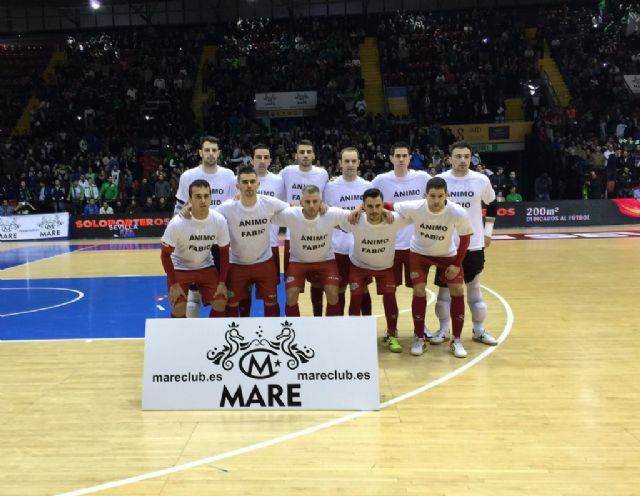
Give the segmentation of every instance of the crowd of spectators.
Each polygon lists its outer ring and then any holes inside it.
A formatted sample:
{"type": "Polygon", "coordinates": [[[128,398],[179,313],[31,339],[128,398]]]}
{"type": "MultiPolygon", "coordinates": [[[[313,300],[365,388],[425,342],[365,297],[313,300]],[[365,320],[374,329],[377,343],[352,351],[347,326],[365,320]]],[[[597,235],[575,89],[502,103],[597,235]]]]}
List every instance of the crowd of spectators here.
{"type": "MultiPolygon", "coordinates": [[[[521,91],[522,81],[534,78],[535,60],[545,39],[549,41],[569,83],[576,101],[566,110],[544,105],[534,112],[534,132],[526,146],[533,173],[521,185],[515,168],[483,163],[476,156],[474,166],[490,177],[500,200],[633,196],[640,169],[640,110],[622,89],[621,75],[640,69],[636,38],[624,36],[618,24],[595,31],[587,14],[572,23],[575,12],[564,9],[543,10],[536,46],[527,46],[523,27],[506,11],[466,11],[440,15],[400,14],[376,17],[373,23],[359,17],[283,20],[243,20],[234,25],[199,29],[149,27],[69,36],[65,44],[66,61],[59,66],[51,85],[39,84],[32,90],[41,102],[31,115],[31,134],[12,137],[0,144],[0,201],[30,205],[37,211],[68,211],[78,214],[171,210],[180,174],[200,161],[195,150],[199,133],[191,107],[202,45],[216,41],[217,63],[203,67],[204,128],[221,138],[223,165],[233,168],[248,162],[252,143],[264,142],[272,149],[274,172],[292,162],[295,143],[304,138],[315,142],[317,159],[332,176],[337,175],[338,153],[345,145],[360,149],[362,176],[368,179],[391,168],[388,153],[391,143],[408,140],[414,149],[411,167],[438,173],[448,166],[446,150],[455,137],[442,123],[458,119],[471,122],[500,120],[505,98],[521,91]],[[411,118],[403,120],[392,115],[368,115],[361,104],[363,86],[358,47],[366,33],[378,36],[385,84],[408,86],[411,118]],[[255,92],[317,90],[318,116],[268,120],[255,114],[255,92]],[[588,71],[610,100],[596,98],[584,78],[588,71]],[[583,38],[590,40],[584,49],[574,42],[583,38]],[[602,47],[589,57],[588,47],[602,47]]],[[[602,16],[607,27],[614,10],[602,16]]]]}
{"type": "Polygon", "coordinates": [[[408,88],[409,110],[419,124],[434,122],[491,122],[504,120],[506,108],[505,98],[523,96],[523,83],[538,79],[535,52],[527,44],[524,25],[517,14],[508,10],[474,10],[446,14],[434,13],[402,13],[381,19],[377,31],[380,48],[381,65],[385,86],[403,86],[408,88]]]}
{"type": "Polygon", "coordinates": [[[552,194],[556,199],[575,198],[594,199],[618,197],[632,197],[637,194],[640,175],[640,102],[625,84],[624,75],[640,75],[640,38],[634,29],[629,29],[629,20],[640,10],[637,5],[625,3],[619,4],[606,2],[588,7],[544,9],[537,35],[548,42],[574,100],[565,108],[548,106],[536,114],[529,149],[530,153],[536,156],[539,171],[545,170],[553,179],[552,194]]]}

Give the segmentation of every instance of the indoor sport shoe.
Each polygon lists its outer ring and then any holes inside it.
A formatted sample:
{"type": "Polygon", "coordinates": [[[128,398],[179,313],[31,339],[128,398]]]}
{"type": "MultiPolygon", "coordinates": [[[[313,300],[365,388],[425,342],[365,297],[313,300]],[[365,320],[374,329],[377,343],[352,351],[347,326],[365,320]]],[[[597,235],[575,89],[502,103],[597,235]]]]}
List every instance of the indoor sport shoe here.
{"type": "Polygon", "coordinates": [[[431,338],[435,336],[435,335],[428,330],[426,326],[424,328],[424,336],[426,340],[430,340],[431,338]]]}
{"type": "Polygon", "coordinates": [[[453,355],[458,358],[466,358],[467,356],[467,352],[461,342],[462,341],[452,341],[450,345],[450,350],[453,355]]]}
{"type": "Polygon", "coordinates": [[[496,346],[498,343],[497,339],[490,335],[487,331],[483,329],[483,330],[479,332],[473,331],[473,338],[472,336],[473,341],[482,343],[488,345],[492,346],[496,346]]]}
{"type": "Polygon", "coordinates": [[[429,339],[430,344],[434,345],[438,345],[450,340],[450,334],[449,332],[437,331],[439,332],[429,339]]]}
{"type": "Polygon", "coordinates": [[[389,351],[394,353],[398,353],[402,352],[403,348],[402,347],[398,341],[397,337],[393,336],[389,336],[386,341],[388,346],[389,351]]]}
{"type": "Polygon", "coordinates": [[[425,349],[425,339],[423,338],[416,338],[415,342],[414,343],[411,348],[410,353],[415,356],[419,356],[423,354],[425,349]]]}

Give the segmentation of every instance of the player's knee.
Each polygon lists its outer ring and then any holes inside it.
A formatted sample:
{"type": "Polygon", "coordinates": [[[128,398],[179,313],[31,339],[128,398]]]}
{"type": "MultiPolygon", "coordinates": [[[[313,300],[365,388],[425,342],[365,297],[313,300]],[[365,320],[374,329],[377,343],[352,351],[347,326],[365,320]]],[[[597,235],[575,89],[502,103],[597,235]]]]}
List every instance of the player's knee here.
{"type": "Polygon", "coordinates": [[[325,285],[327,286],[324,286],[324,291],[326,295],[327,299],[330,304],[334,304],[338,299],[339,290],[338,286],[329,285],[325,285]],[[334,303],[331,302],[334,301],[334,303]]]}
{"type": "Polygon", "coordinates": [[[470,302],[469,305],[473,320],[479,322],[484,322],[487,314],[487,307],[484,301],[477,301],[475,302],[470,302]]]}
{"type": "Polygon", "coordinates": [[[187,312],[187,304],[184,302],[179,302],[174,305],[171,310],[174,317],[179,318],[183,318],[186,316],[187,312]]]}

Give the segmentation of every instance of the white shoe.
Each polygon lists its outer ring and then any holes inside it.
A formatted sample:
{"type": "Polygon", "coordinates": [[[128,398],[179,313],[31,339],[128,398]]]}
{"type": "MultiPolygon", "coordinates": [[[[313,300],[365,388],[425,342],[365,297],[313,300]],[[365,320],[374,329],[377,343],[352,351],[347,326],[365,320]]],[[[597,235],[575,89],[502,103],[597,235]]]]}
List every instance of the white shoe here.
{"type": "Polygon", "coordinates": [[[424,336],[426,340],[430,340],[433,336],[434,338],[434,334],[433,334],[428,330],[426,326],[424,328],[424,336]]]}
{"type": "Polygon", "coordinates": [[[430,344],[433,345],[438,345],[450,340],[450,335],[449,331],[437,331],[439,332],[429,339],[430,344]]]}
{"type": "Polygon", "coordinates": [[[410,353],[415,356],[419,356],[423,354],[425,349],[425,339],[423,338],[416,338],[416,339],[410,350],[410,353]]]}
{"type": "Polygon", "coordinates": [[[451,342],[450,346],[450,350],[453,355],[458,358],[466,358],[467,356],[467,352],[462,344],[460,340],[455,340],[451,342]]]}
{"type": "Polygon", "coordinates": [[[473,338],[472,336],[473,341],[482,343],[488,345],[492,346],[496,346],[498,343],[497,339],[490,335],[487,331],[483,329],[479,332],[473,330],[473,338]]]}

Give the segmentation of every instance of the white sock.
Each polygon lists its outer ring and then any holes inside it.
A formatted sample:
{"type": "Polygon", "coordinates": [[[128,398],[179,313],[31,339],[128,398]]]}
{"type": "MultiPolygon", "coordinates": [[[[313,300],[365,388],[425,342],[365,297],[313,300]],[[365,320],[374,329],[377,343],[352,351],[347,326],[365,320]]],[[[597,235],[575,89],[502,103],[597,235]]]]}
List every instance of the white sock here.
{"type": "Polygon", "coordinates": [[[467,284],[467,301],[472,316],[473,326],[473,332],[476,334],[480,334],[484,329],[484,323],[487,313],[487,307],[482,296],[480,285],[480,274],[477,274],[473,280],[467,284]]]}
{"type": "Polygon", "coordinates": [[[201,298],[199,290],[189,290],[188,293],[186,311],[186,318],[199,318],[200,314],[201,298]]]}
{"type": "Polygon", "coordinates": [[[450,312],[451,296],[448,288],[440,287],[438,293],[435,309],[436,316],[438,317],[440,326],[439,331],[447,336],[450,332],[450,312]]]}

